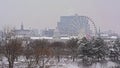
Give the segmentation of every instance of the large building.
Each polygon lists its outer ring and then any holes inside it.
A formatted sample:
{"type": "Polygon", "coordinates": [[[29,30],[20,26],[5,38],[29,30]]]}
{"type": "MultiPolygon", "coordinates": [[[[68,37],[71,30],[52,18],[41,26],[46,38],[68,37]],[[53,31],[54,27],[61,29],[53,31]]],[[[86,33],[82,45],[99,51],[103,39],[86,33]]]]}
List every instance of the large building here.
{"type": "Polygon", "coordinates": [[[81,36],[83,34],[90,34],[90,26],[88,22],[89,22],[87,17],[85,16],[78,16],[77,14],[73,16],[61,16],[60,18],[60,22],[57,23],[57,27],[59,31],[60,35],[66,36],[64,35],[69,36],[78,36],[81,32],[81,36]]]}

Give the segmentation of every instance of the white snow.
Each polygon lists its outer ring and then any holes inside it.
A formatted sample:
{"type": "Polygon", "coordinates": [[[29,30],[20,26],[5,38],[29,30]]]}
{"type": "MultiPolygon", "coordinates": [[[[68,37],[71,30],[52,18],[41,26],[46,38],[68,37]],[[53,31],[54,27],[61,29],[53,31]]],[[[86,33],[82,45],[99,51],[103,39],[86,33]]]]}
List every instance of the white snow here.
{"type": "MultiPolygon", "coordinates": [[[[57,61],[57,60],[53,58],[54,59],[49,60],[52,61],[45,65],[50,66],[50,68],[102,68],[100,67],[104,68],[102,67],[107,68],[111,68],[113,66],[117,66],[117,64],[113,62],[110,61],[105,63],[94,63],[93,65],[89,66],[84,66],[84,65],[80,63],[74,62],[71,61],[73,60],[64,59],[64,58],[60,60],[62,61],[58,62],[57,61]],[[77,65],[79,64],[79,66],[77,65]]],[[[27,63],[26,63],[24,58],[22,56],[20,59],[19,57],[18,63],[16,60],[14,63],[14,68],[26,68],[27,67],[27,63]]],[[[8,62],[6,58],[4,56],[1,62],[0,60],[0,68],[5,67],[3,68],[8,68],[8,62]]],[[[34,68],[36,68],[35,66],[34,68]]],[[[78,59],[78,61],[79,61],[79,60],[78,59]]]]}

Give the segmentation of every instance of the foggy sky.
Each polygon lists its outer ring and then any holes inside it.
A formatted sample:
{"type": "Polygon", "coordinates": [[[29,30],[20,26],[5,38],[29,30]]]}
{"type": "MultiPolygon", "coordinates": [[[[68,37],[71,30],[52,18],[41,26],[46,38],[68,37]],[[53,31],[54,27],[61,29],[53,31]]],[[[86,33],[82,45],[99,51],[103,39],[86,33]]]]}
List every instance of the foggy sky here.
{"type": "Polygon", "coordinates": [[[120,0],[0,0],[0,29],[7,25],[8,26],[17,27],[15,28],[20,28],[21,23],[23,22],[24,26],[27,28],[31,27],[32,28],[42,29],[45,28],[55,28],[57,23],[59,20],[60,16],[71,15],[77,14],[82,15],[88,16],[92,18],[96,25],[102,29],[100,30],[113,30],[119,33],[120,33],[120,22],[120,4],[120,0]]]}

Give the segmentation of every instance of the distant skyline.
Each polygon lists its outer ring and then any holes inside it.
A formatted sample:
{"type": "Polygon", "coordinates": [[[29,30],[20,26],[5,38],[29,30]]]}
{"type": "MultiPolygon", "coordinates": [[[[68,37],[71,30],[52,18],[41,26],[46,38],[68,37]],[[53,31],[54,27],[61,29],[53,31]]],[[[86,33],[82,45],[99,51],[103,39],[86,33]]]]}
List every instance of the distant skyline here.
{"type": "Polygon", "coordinates": [[[120,0],[0,0],[0,29],[1,29],[6,26],[11,26],[13,27],[20,28],[21,23],[23,22],[25,28],[29,28],[29,27],[37,29],[51,28],[55,28],[57,23],[58,21],[59,23],[60,16],[68,16],[73,15],[77,13],[77,14],[91,17],[99,29],[100,26],[101,30],[112,30],[120,34],[120,6],[120,0]]]}

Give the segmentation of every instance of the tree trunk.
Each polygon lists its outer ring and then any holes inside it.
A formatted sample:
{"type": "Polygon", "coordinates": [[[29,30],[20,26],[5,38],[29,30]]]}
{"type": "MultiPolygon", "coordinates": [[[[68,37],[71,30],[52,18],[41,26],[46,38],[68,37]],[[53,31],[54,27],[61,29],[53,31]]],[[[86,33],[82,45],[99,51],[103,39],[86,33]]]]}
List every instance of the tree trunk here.
{"type": "Polygon", "coordinates": [[[57,56],[58,62],[60,62],[60,56],[57,56]]]}
{"type": "Polygon", "coordinates": [[[42,63],[42,68],[45,68],[44,57],[42,63]]]}
{"type": "Polygon", "coordinates": [[[73,55],[73,63],[75,61],[75,57],[73,55]]]}
{"type": "Polygon", "coordinates": [[[14,65],[13,61],[9,61],[9,68],[13,68],[13,63],[14,65]]]}

